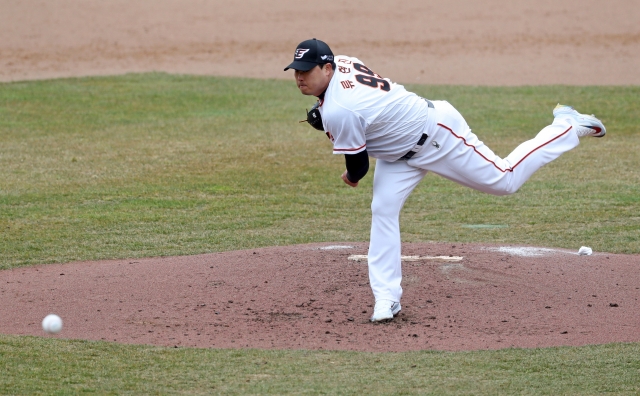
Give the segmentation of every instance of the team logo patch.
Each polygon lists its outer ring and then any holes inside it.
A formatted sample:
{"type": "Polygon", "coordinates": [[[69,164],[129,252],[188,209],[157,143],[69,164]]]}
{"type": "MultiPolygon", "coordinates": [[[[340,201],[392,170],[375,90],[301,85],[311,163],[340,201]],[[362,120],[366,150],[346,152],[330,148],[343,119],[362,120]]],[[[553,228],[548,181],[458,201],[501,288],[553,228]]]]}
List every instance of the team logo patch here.
{"type": "Polygon", "coordinates": [[[309,49],[299,48],[298,48],[295,53],[295,59],[301,59],[304,55],[306,53],[310,50],[309,49]]]}

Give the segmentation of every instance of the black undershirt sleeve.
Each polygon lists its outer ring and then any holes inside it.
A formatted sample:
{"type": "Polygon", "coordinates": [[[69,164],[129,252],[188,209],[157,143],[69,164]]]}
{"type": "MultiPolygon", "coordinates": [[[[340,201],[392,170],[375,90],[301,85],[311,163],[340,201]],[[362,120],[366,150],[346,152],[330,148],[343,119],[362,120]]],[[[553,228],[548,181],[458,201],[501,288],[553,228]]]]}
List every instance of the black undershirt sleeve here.
{"type": "Polygon", "coordinates": [[[369,167],[369,158],[366,149],[356,154],[345,154],[345,158],[347,174],[347,179],[353,183],[357,182],[361,179],[367,174],[369,167]]]}

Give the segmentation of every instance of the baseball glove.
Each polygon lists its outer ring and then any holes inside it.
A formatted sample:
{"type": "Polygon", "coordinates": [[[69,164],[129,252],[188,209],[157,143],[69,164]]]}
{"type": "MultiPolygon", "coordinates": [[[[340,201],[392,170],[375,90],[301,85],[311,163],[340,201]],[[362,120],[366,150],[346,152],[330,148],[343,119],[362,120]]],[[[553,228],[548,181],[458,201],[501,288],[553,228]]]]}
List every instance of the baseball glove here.
{"type": "Polygon", "coordinates": [[[299,122],[308,122],[311,126],[320,131],[324,131],[322,119],[320,112],[318,108],[321,102],[316,102],[313,106],[310,111],[307,111],[307,119],[299,122]]]}

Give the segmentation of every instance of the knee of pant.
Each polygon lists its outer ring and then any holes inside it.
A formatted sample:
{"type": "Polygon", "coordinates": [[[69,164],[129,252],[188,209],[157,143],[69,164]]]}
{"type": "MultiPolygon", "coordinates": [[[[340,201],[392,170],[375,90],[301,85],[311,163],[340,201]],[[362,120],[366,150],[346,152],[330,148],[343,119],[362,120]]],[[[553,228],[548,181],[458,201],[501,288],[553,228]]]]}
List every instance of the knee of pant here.
{"type": "Polygon", "coordinates": [[[396,217],[398,216],[402,206],[402,202],[399,201],[391,202],[387,200],[375,199],[372,202],[371,207],[372,215],[375,217],[396,217]]]}

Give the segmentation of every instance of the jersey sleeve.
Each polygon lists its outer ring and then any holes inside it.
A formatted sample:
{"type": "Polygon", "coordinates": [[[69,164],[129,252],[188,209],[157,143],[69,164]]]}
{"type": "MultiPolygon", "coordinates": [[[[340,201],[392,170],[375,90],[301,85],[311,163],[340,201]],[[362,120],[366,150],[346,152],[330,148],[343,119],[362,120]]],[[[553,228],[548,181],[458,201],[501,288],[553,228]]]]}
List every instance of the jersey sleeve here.
{"type": "Polygon", "coordinates": [[[362,179],[368,172],[369,168],[369,159],[367,151],[364,150],[356,154],[345,154],[345,164],[347,172],[346,178],[353,183],[355,183],[362,179]]]}
{"type": "Polygon", "coordinates": [[[338,113],[335,117],[332,117],[331,121],[327,123],[328,130],[333,143],[333,154],[355,154],[361,152],[366,149],[366,137],[365,135],[366,123],[365,119],[356,113],[340,106],[338,113]]]}

